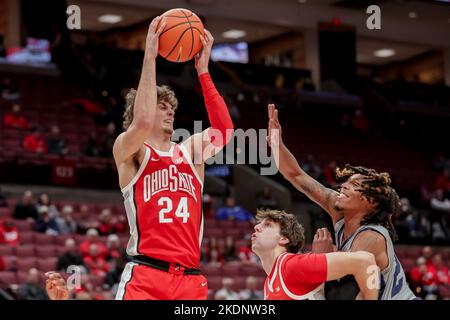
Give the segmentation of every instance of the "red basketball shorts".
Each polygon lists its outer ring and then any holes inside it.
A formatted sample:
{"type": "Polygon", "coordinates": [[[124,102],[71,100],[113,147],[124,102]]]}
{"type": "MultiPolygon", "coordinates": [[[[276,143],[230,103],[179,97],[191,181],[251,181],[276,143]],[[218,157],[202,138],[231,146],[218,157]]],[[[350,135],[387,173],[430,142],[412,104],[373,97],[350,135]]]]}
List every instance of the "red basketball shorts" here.
{"type": "Polygon", "coordinates": [[[175,273],[163,271],[144,265],[138,264],[133,262],[129,262],[124,269],[116,296],[116,300],[206,300],[208,296],[208,287],[206,278],[202,275],[185,275],[181,273],[175,273]]]}

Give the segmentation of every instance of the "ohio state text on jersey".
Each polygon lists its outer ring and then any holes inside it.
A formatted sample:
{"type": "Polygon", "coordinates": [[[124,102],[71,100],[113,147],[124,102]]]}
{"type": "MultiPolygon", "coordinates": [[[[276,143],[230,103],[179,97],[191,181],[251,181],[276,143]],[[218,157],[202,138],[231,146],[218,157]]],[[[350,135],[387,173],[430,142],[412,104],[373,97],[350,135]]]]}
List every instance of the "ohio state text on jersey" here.
{"type": "Polygon", "coordinates": [[[190,155],[183,145],[172,143],[171,149],[167,152],[159,151],[145,143],[145,157],[136,175],[126,187],[122,189],[125,207],[130,227],[131,236],[127,248],[127,255],[142,255],[179,264],[189,268],[199,268],[200,254],[200,248],[203,232],[202,197],[203,185],[193,165],[190,155]]]}

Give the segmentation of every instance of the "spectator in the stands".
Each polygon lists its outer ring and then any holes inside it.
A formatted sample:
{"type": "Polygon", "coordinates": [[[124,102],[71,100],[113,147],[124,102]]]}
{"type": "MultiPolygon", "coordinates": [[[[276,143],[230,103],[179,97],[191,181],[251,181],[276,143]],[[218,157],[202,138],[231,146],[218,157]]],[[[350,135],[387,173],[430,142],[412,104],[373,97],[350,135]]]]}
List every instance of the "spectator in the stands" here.
{"type": "Polygon", "coordinates": [[[120,239],[116,234],[113,234],[109,235],[106,242],[106,246],[108,250],[108,254],[106,260],[110,261],[122,258],[125,254],[124,250],[121,246],[120,239]]]}
{"type": "Polygon", "coordinates": [[[271,188],[265,186],[261,191],[257,193],[256,201],[257,205],[258,210],[259,209],[263,208],[264,209],[275,209],[277,206],[277,200],[273,197],[271,188]]]}
{"type": "Polygon", "coordinates": [[[218,244],[217,238],[213,237],[211,238],[210,238],[207,244],[205,251],[205,260],[209,263],[218,266],[222,264],[223,260],[222,249],[224,248],[220,248],[218,244]]]}
{"type": "Polygon", "coordinates": [[[68,153],[68,149],[67,145],[65,141],[61,136],[60,129],[56,124],[51,127],[51,131],[49,137],[47,138],[48,152],[50,154],[62,155],[66,155],[68,153]]]}
{"type": "Polygon", "coordinates": [[[19,287],[18,292],[18,296],[19,300],[49,300],[45,290],[40,282],[40,273],[35,267],[29,270],[26,282],[19,287]]]}
{"type": "Polygon", "coordinates": [[[423,240],[429,235],[430,229],[430,225],[428,220],[424,215],[420,214],[418,210],[411,206],[409,199],[403,197],[400,201],[400,206],[398,215],[395,220],[395,224],[399,239],[403,241],[419,240],[423,240]]]}
{"type": "Polygon", "coordinates": [[[81,204],[79,208],[79,218],[77,222],[78,224],[78,228],[77,232],[81,234],[86,234],[86,232],[90,229],[97,229],[98,225],[99,225],[98,220],[94,217],[94,213],[90,211],[89,207],[85,204],[81,204]]]}
{"type": "Polygon", "coordinates": [[[242,264],[256,264],[259,260],[259,259],[253,252],[251,248],[252,244],[251,240],[248,236],[247,239],[247,244],[242,245],[239,249],[238,257],[242,264]]]}
{"type": "Polygon", "coordinates": [[[334,161],[330,161],[323,171],[324,183],[329,187],[334,188],[338,185],[335,174],[337,165],[336,161],[332,160],[334,161]]]}
{"type": "Polygon", "coordinates": [[[24,137],[22,145],[23,145],[24,150],[33,153],[42,154],[46,154],[48,150],[48,148],[45,140],[40,129],[36,127],[34,127],[29,134],[24,137]]]}
{"type": "Polygon", "coordinates": [[[116,260],[115,258],[111,266],[111,267],[106,276],[106,283],[111,289],[111,293],[114,297],[115,296],[117,292],[119,283],[120,283],[122,274],[126,263],[125,259],[121,258],[117,258],[116,260]]]}
{"type": "Polygon", "coordinates": [[[308,154],[306,160],[302,166],[302,168],[305,172],[316,180],[321,180],[323,174],[319,164],[315,161],[314,157],[312,154],[308,154]]]}
{"type": "Polygon", "coordinates": [[[115,229],[112,220],[111,210],[106,208],[102,210],[98,219],[99,219],[99,227],[98,225],[99,234],[103,236],[105,235],[109,235],[115,232],[115,229]]]}
{"type": "Polygon", "coordinates": [[[353,118],[352,119],[352,126],[354,130],[360,132],[364,132],[368,130],[369,128],[369,123],[367,119],[364,115],[361,109],[357,109],[354,114],[353,118]]]}
{"type": "Polygon", "coordinates": [[[430,246],[426,246],[422,248],[422,253],[421,258],[422,256],[425,260],[426,267],[433,266],[433,262],[432,259],[433,255],[433,251],[431,247],[430,246]]]}
{"type": "Polygon", "coordinates": [[[430,220],[432,231],[432,237],[435,241],[442,240],[448,240],[448,232],[446,224],[446,219],[450,214],[450,200],[444,198],[444,193],[442,189],[437,189],[432,198],[430,202],[431,211],[430,214],[430,220]]]}
{"type": "Polygon", "coordinates": [[[100,156],[107,157],[111,157],[112,155],[112,150],[116,137],[117,137],[116,128],[115,124],[111,121],[107,126],[106,132],[103,135],[100,140],[100,156]]]}
{"type": "Polygon", "coordinates": [[[225,239],[225,241],[223,251],[223,255],[225,262],[232,262],[237,260],[237,250],[235,242],[233,237],[231,236],[227,236],[225,239]]]}
{"type": "Polygon", "coordinates": [[[94,156],[92,157],[98,156],[100,152],[99,145],[96,134],[95,132],[91,132],[89,136],[84,145],[83,152],[86,156],[94,156]]]}
{"type": "Polygon", "coordinates": [[[83,257],[85,257],[89,255],[89,249],[91,244],[96,244],[97,246],[98,251],[99,255],[103,258],[107,258],[108,251],[107,247],[98,239],[98,231],[95,229],[90,229],[86,232],[87,238],[87,239],[80,244],[80,253],[81,253],[83,257]]]}
{"type": "Polygon", "coordinates": [[[19,92],[14,86],[9,78],[3,78],[3,80],[1,86],[1,97],[5,100],[11,101],[19,99],[21,96],[19,92]]]}
{"type": "Polygon", "coordinates": [[[88,255],[87,254],[84,258],[84,262],[87,267],[92,275],[99,276],[106,276],[107,272],[109,271],[109,267],[107,262],[100,254],[97,244],[93,243],[91,245],[90,243],[88,255]]]}
{"type": "Polygon", "coordinates": [[[443,173],[437,178],[436,185],[436,189],[441,189],[445,192],[449,192],[450,190],[450,177],[449,170],[445,169],[441,172],[443,173]]]}
{"type": "Polygon", "coordinates": [[[434,255],[432,259],[433,263],[434,270],[432,271],[434,272],[437,279],[438,285],[450,285],[450,274],[449,269],[445,264],[442,259],[442,255],[438,253],[434,255]]]}
{"type": "Polygon", "coordinates": [[[76,233],[77,229],[77,224],[72,215],[73,214],[73,210],[72,206],[68,205],[67,205],[63,207],[61,217],[57,217],[56,220],[60,234],[71,234],[76,233]]]}
{"type": "Polygon", "coordinates": [[[244,221],[248,221],[253,222],[255,219],[253,215],[249,212],[240,206],[236,204],[234,198],[230,196],[226,200],[225,206],[221,207],[217,210],[216,217],[217,220],[229,220],[244,221]]]}
{"type": "Polygon", "coordinates": [[[11,246],[16,246],[20,245],[20,236],[18,228],[14,225],[14,223],[11,219],[7,219],[2,222],[0,220],[0,244],[5,244],[11,246]]]}
{"type": "Polygon", "coordinates": [[[70,238],[65,241],[65,253],[58,258],[57,265],[57,271],[67,272],[67,269],[71,266],[77,266],[81,268],[83,272],[87,272],[87,270],[82,257],[78,250],[76,246],[75,239],[70,238]]]}
{"type": "Polygon", "coordinates": [[[205,219],[214,218],[213,199],[213,197],[208,194],[205,193],[203,196],[203,202],[202,200],[203,208],[203,215],[205,219]]]}
{"type": "Polygon", "coordinates": [[[234,290],[233,289],[234,281],[232,278],[226,277],[222,279],[222,288],[217,291],[214,296],[215,301],[216,300],[237,300],[240,298],[239,297],[238,293],[234,290]]]}
{"type": "Polygon", "coordinates": [[[262,300],[264,299],[264,295],[262,290],[258,290],[257,285],[257,280],[256,278],[252,276],[248,276],[246,279],[246,285],[245,289],[241,290],[239,294],[241,300],[262,300]]]}
{"type": "Polygon", "coordinates": [[[450,159],[447,159],[444,153],[443,151],[439,152],[436,158],[433,163],[433,167],[440,172],[443,172],[444,169],[449,170],[450,170],[450,159]]]}
{"type": "Polygon", "coordinates": [[[423,257],[419,257],[417,260],[416,265],[410,272],[409,276],[413,290],[416,294],[423,298],[428,294],[424,289],[424,287],[430,284],[433,279],[433,273],[428,271],[430,270],[426,263],[426,259],[423,257]]]}
{"type": "Polygon", "coordinates": [[[126,216],[123,214],[118,214],[120,215],[112,216],[111,221],[111,222],[114,227],[114,232],[119,234],[126,233],[128,230],[128,225],[126,216]]]}
{"type": "Polygon", "coordinates": [[[39,209],[39,216],[35,224],[35,229],[37,232],[44,233],[50,235],[58,235],[60,232],[55,218],[51,218],[48,211],[48,207],[42,205],[39,209]]]}
{"type": "Polygon", "coordinates": [[[49,193],[44,193],[46,192],[40,194],[38,200],[37,207],[38,211],[41,206],[45,206],[48,207],[48,210],[50,217],[54,218],[58,216],[59,216],[59,212],[57,208],[53,203],[50,198],[48,194],[49,193]]]}
{"type": "Polygon", "coordinates": [[[16,205],[13,215],[14,218],[23,220],[26,219],[30,219],[35,220],[38,216],[38,212],[36,207],[34,203],[34,200],[32,191],[28,190],[26,190],[23,195],[22,200],[21,202],[16,205]]]}
{"type": "Polygon", "coordinates": [[[15,128],[20,129],[28,129],[29,127],[29,122],[26,117],[22,114],[21,113],[21,108],[19,104],[14,104],[12,107],[12,111],[10,112],[5,113],[3,117],[3,123],[5,127],[15,128]]]}

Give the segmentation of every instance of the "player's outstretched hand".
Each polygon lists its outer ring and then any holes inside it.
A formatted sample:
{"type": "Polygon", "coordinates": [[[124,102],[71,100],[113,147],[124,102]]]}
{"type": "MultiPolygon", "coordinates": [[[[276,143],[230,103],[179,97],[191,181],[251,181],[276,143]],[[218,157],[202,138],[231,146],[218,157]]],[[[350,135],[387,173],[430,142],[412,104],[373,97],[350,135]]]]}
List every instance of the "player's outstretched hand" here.
{"type": "Polygon", "coordinates": [[[315,253],[326,253],[333,252],[337,251],[336,247],[333,244],[333,240],[331,235],[327,228],[320,228],[315,233],[312,245],[312,252],[315,253]]]}
{"type": "Polygon", "coordinates": [[[278,119],[278,111],[275,106],[274,104],[269,104],[268,107],[268,116],[269,120],[268,125],[268,134],[267,141],[270,147],[275,148],[273,147],[278,147],[281,143],[282,139],[281,137],[282,131],[281,126],[278,119]]]}
{"type": "Polygon", "coordinates": [[[147,57],[147,58],[154,59],[158,56],[159,46],[159,37],[163,30],[164,30],[166,23],[164,22],[160,23],[162,18],[161,16],[157,16],[157,17],[153,19],[149,26],[146,41],[145,53],[147,57]]]}
{"type": "Polygon", "coordinates": [[[47,277],[46,282],[46,290],[48,295],[51,300],[68,300],[69,298],[69,291],[66,285],[65,281],[59,273],[51,271],[52,272],[48,272],[44,275],[47,277]]]}
{"type": "Polygon", "coordinates": [[[208,70],[208,66],[210,58],[213,42],[214,44],[214,39],[211,33],[206,29],[204,29],[204,34],[199,36],[202,43],[203,47],[199,53],[195,56],[195,67],[197,71],[198,74],[210,72],[208,70]]]}

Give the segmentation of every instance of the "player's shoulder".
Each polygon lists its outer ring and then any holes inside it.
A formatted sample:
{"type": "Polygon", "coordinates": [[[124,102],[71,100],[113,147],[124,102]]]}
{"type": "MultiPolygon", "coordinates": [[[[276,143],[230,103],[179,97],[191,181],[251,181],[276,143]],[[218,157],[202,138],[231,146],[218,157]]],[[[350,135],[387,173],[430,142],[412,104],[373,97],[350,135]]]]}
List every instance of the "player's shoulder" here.
{"type": "Polygon", "coordinates": [[[326,259],[326,255],[322,253],[316,253],[308,252],[308,253],[286,254],[286,257],[284,258],[285,266],[292,267],[290,266],[295,266],[299,264],[315,264],[318,260],[325,259],[326,259]]]}
{"type": "Polygon", "coordinates": [[[372,229],[365,229],[356,235],[352,245],[352,251],[359,250],[363,250],[368,251],[374,253],[384,251],[386,247],[386,240],[384,236],[379,232],[372,229]]]}

